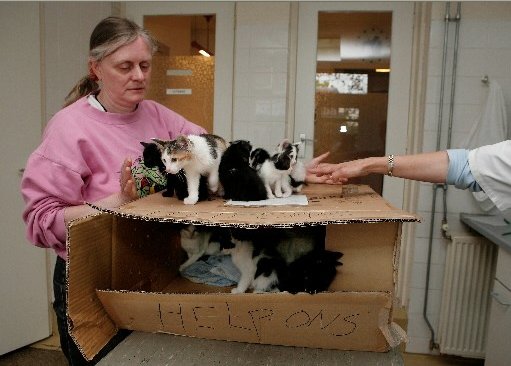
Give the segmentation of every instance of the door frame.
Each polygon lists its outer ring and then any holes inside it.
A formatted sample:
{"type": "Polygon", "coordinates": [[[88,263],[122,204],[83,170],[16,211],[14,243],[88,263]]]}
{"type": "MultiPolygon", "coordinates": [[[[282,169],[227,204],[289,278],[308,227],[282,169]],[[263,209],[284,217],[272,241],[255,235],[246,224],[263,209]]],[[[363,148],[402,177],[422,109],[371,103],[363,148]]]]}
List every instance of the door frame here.
{"type": "Polygon", "coordinates": [[[159,2],[129,1],[124,3],[125,16],[143,26],[143,15],[189,15],[216,14],[215,53],[214,98],[213,127],[213,133],[223,137],[227,140],[232,139],[233,82],[234,58],[235,8],[235,2],[175,2],[171,1],[159,2]]]}
{"type": "MultiPolygon", "coordinates": [[[[298,6],[297,52],[295,109],[294,114],[294,141],[300,141],[300,134],[305,134],[307,145],[313,143],[314,130],[314,113],[318,12],[323,11],[392,11],[393,15],[391,42],[391,53],[388,108],[387,117],[386,148],[386,154],[406,154],[409,125],[410,84],[411,76],[414,2],[300,2],[298,6]]],[[[399,208],[403,207],[404,180],[385,176],[383,184],[383,196],[395,206],[399,208]]],[[[313,146],[305,146],[305,159],[312,158],[313,146]]]]}

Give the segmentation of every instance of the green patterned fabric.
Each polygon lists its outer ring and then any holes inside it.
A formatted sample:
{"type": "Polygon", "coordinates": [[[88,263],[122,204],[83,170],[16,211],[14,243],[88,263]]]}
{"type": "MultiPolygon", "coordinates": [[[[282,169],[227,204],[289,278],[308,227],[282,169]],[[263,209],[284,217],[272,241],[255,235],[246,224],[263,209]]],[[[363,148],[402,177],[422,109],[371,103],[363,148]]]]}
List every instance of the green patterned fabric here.
{"type": "Polygon", "coordinates": [[[144,197],[150,194],[161,191],[166,189],[167,180],[165,175],[161,173],[158,167],[154,167],[150,168],[144,165],[143,159],[139,156],[134,162],[131,169],[133,178],[134,178],[138,195],[140,197],[144,197]]]}

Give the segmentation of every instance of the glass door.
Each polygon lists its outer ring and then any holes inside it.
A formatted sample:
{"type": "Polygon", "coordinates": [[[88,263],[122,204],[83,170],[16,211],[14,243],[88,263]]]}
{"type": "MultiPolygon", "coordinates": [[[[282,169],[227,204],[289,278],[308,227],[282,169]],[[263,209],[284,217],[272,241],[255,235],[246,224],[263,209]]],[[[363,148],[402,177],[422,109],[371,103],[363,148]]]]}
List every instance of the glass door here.
{"type": "Polygon", "coordinates": [[[217,134],[227,139],[231,139],[232,121],[232,94],[234,27],[234,3],[196,2],[125,2],[126,16],[147,28],[159,42],[159,50],[153,61],[153,76],[148,98],[157,101],[205,128],[208,132],[217,134]]]}
{"type": "MultiPolygon", "coordinates": [[[[413,3],[346,2],[324,3],[299,3],[297,75],[296,79],[295,140],[301,140],[305,145],[305,158],[309,159],[326,151],[331,151],[330,162],[341,162],[371,156],[405,153],[408,124],[408,92],[410,85],[410,75],[413,21],[413,3]]],[[[397,206],[402,207],[403,180],[390,180],[377,174],[351,181],[357,184],[367,184],[397,206]]]]}
{"type": "MultiPolygon", "coordinates": [[[[316,62],[314,131],[315,142],[313,152],[315,157],[325,150],[331,151],[330,160],[338,162],[373,156],[385,155],[385,142],[390,63],[390,44],[392,17],[392,12],[318,12],[318,44],[316,62]]],[[[380,174],[353,179],[352,183],[370,185],[377,193],[382,194],[383,178],[380,174]]]]}
{"type": "Polygon", "coordinates": [[[158,40],[158,51],[153,58],[153,65],[152,78],[147,98],[157,101],[209,131],[213,131],[215,48],[214,36],[216,19],[216,14],[206,15],[152,15],[144,16],[144,26],[158,40]]]}

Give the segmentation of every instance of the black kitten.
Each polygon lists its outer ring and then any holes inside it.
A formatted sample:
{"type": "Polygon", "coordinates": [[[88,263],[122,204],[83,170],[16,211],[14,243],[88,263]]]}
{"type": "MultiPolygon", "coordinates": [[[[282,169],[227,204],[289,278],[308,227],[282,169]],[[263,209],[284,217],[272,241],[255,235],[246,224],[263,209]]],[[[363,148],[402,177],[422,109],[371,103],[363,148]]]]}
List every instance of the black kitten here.
{"type": "MultiPolygon", "coordinates": [[[[156,143],[152,143],[140,142],[144,146],[143,155],[144,163],[148,168],[157,167],[164,174],[166,175],[167,181],[166,190],[161,194],[165,197],[173,197],[175,192],[177,198],[180,200],[184,200],[188,195],[187,180],[183,170],[182,170],[175,174],[166,173],[164,164],[161,158],[161,153],[156,143]]],[[[209,199],[209,194],[207,186],[207,177],[201,176],[199,187],[199,201],[203,201],[209,199]]]]}
{"type": "Polygon", "coordinates": [[[144,165],[150,168],[158,167],[159,171],[163,173],[165,172],[165,167],[161,159],[161,155],[160,151],[158,147],[155,143],[151,143],[141,142],[144,147],[143,154],[143,159],[144,165]]]}
{"type": "Polygon", "coordinates": [[[219,167],[219,178],[224,190],[224,198],[239,201],[257,201],[267,199],[267,194],[263,182],[255,170],[249,166],[249,159],[252,148],[251,144],[245,140],[237,140],[230,143],[230,145],[223,153],[219,167]]]}
{"type": "Polygon", "coordinates": [[[337,274],[336,266],[343,265],[338,261],[343,255],[343,253],[319,249],[311,252],[299,258],[290,264],[285,275],[279,278],[279,289],[282,291],[287,291],[291,293],[306,292],[311,294],[326,291],[337,274]]]}

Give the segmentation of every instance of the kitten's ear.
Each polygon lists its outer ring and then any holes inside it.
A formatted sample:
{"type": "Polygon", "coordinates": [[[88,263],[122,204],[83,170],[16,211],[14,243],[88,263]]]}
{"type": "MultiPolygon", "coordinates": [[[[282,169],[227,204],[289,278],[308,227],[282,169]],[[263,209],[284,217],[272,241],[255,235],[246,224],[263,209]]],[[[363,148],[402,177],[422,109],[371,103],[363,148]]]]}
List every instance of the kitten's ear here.
{"type": "Polygon", "coordinates": [[[146,148],[152,144],[150,143],[146,143],[148,142],[141,141],[140,144],[145,148],[146,148]]]}
{"type": "Polygon", "coordinates": [[[163,148],[167,141],[158,139],[159,138],[151,138],[152,141],[158,145],[158,147],[163,148]]]}
{"type": "Polygon", "coordinates": [[[185,150],[189,150],[190,146],[190,142],[188,138],[185,136],[181,135],[176,138],[177,145],[182,149],[185,150]]]}

